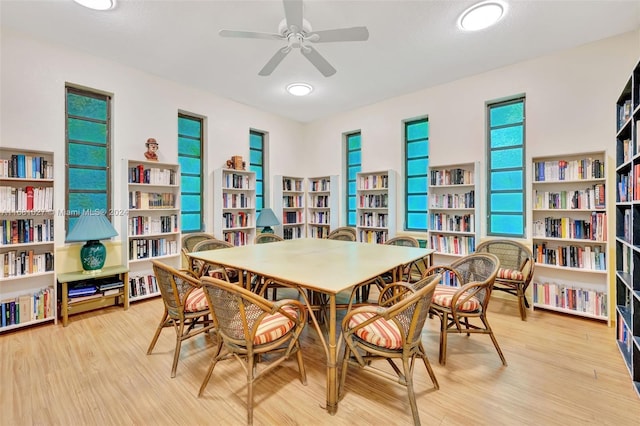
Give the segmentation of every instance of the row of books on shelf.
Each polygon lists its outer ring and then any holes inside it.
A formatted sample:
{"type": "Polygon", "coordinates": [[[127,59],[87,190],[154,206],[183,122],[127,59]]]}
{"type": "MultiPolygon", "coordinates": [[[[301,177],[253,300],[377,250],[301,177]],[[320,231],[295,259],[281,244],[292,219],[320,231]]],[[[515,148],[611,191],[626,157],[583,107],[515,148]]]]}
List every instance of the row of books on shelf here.
{"type": "Polygon", "coordinates": [[[311,212],[309,215],[309,223],[312,224],[329,224],[330,222],[330,212],[328,211],[318,211],[316,212],[311,212]]]}
{"type": "Polygon", "coordinates": [[[329,196],[327,195],[315,195],[311,197],[311,200],[310,207],[323,208],[329,207],[329,196]]]}
{"type": "Polygon", "coordinates": [[[128,218],[129,236],[135,236],[165,233],[178,232],[178,214],[173,214],[171,215],[165,215],[157,217],[147,216],[136,216],[128,218]]]}
{"type": "Polygon", "coordinates": [[[618,106],[618,127],[619,129],[630,119],[633,108],[632,105],[632,99],[627,99],[622,104],[618,106]]]}
{"type": "Polygon", "coordinates": [[[359,240],[362,242],[371,243],[375,243],[384,244],[389,238],[387,230],[359,230],[359,240]]]}
{"type": "Polygon", "coordinates": [[[625,209],[623,215],[623,227],[622,232],[623,230],[622,238],[630,244],[633,242],[632,227],[633,212],[632,209],[625,209]]]}
{"type": "Polygon", "coordinates": [[[358,189],[362,189],[366,190],[373,189],[387,189],[389,185],[389,177],[385,173],[380,175],[367,175],[359,177],[358,185],[358,189]]]}
{"type": "Polygon", "coordinates": [[[299,179],[283,178],[283,191],[303,192],[303,181],[299,179]]]}
{"type": "Polygon", "coordinates": [[[430,170],[430,185],[434,186],[447,185],[468,185],[474,183],[474,175],[473,171],[460,168],[452,168],[454,169],[440,170],[430,170]]]}
{"type": "Polygon", "coordinates": [[[146,169],[144,165],[140,164],[140,165],[129,168],[129,183],[157,185],[177,185],[177,175],[176,171],[172,169],[151,167],[146,169]]]}
{"type": "MultiPolygon", "coordinates": [[[[630,161],[634,156],[640,153],[640,140],[636,137],[636,141],[635,147],[631,139],[626,139],[622,141],[622,163],[626,163],[630,161]]],[[[636,122],[636,135],[640,135],[640,130],[639,128],[640,124],[640,120],[636,122]]]]}
{"type": "Polygon", "coordinates": [[[625,202],[634,200],[635,201],[640,200],[640,163],[634,165],[632,169],[630,169],[628,173],[623,175],[618,175],[618,179],[617,198],[618,202],[625,202]]]}
{"type": "Polygon", "coordinates": [[[0,220],[0,246],[5,245],[44,242],[51,242],[55,239],[53,229],[54,224],[53,219],[47,218],[41,219],[28,219],[0,220]]]}
{"type": "Polygon", "coordinates": [[[325,192],[330,190],[330,179],[326,178],[322,178],[324,179],[315,180],[311,180],[310,183],[310,191],[313,192],[325,192]]]}
{"type": "Polygon", "coordinates": [[[431,213],[429,216],[429,229],[437,231],[468,232],[475,232],[475,215],[473,214],[455,215],[443,213],[431,213]]]}
{"type": "Polygon", "coordinates": [[[22,154],[15,154],[7,159],[0,159],[0,178],[42,179],[53,179],[53,165],[46,158],[39,156],[33,156],[22,154]]]}
{"type": "Polygon", "coordinates": [[[285,211],[287,212],[283,212],[283,219],[282,223],[285,224],[295,224],[302,223],[304,220],[304,216],[302,211],[285,211]]]}
{"type": "Polygon", "coordinates": [[[359,205],[358,203],[359,208],[388,208],[388,194],[371,194],[369,195],[360,195],[359,198],[359,205]]]}
{"type": "Polygon", "coordinates": [[[36,253],[32,250],[19,251],[13,250],[0,254],[0,278],[27,276],[27,275],[52,271],[54,270],[54,255],[52,252],[40,253],[36,253]]]}
{"type": "Polygon", "coordinates": [[[129,209],[152,209],[156,208],[163,209],[168,209],[175,208],[176,204],[175,194],[170,192],[160,193],[141,191],[129,191],[129,209]]]}
{"type": "Polygon", "coordinates": [[[388,219],[389,215],[388,214],[369,212],[362,212],[359,216],[358,226],[367,227],[388,227],[388,219]]]}
{"type": "Polygon", "coordinates": [[[550,238],[579,239],[597,241],[607,241],[607,226],[606,213],[602,212],[592,212],[590,219],[577,219],[570,217],[563,217],[559,218],[553,217],[545,217],[544,220],[535,220],[533,223],[533,238],[550,238]]]}
{"type": "Polygon", "coordinates": [[[303,199],[302,195],[298,195],[296,196],[283,196],[282,199],[283,207],[294,208],[299,208],[304,206],[303,199]]]}
{"type": "Polygon", "coordinates": [[[565,191],[561,191],[555,192],[534,190],[533,195],[533,199],[534,209],[604,209],[606,205],[605,183],[599,183],[583,190],[565,191]]]}
{"type": "Polygon", "coordinates": [[[438,234],[436,235],[431,235],[429,239],[430,247],[440,253],[460,255],[467,255],[473,253],[475,250],[475,237],[467,236],[445,235],[438,234]]]}
{"type": "Polygon", "coordinates": [[[618,339],[620,349],[625,352],[626,356],[630,358],[633,348],[633,341],[634,337],[633,334],[626,324],[625,324],[623,316],[618,313],[617,320],[618,327],[617,330],[617,341],[618,339]]]}
{"type": "Polygon", "coordinates": [[[229,173],[225,173],[223,177],[223,188],[228,189],[241,189],[246,190],[251,189],[251,183],[250,176],[246,174],[229,173]]]}
{"type": "Polygon", "coordinates": [[[586,288],[575,286],[569,284],[543,281],[533,281],[533,300],[534,304],[546,305],[552,307],[567,309],[588,314],[595,316],[604,317],[608,316],[608,302],[606,293],[586,288]]]}
{"type": "Polygon", "coordinates": [[[606,254],[601,246],[597,245],[593,246],[588,245],[584,246],[574,245],[565,246],[549,247],[543,241],[542,243],[534,242],[533,247],[536,263],[589,270],[599,270],[603,271],[607,269],[606,258],[606,254]]]}
{"type": "Polygon", "coordinates": [[[630,274],[632,273],[631,266],[635,264],[636,265],[640,265],[640,255],[635,253],[633,249],[631,249],[627,244],[621,244],[621,254],[620,252],[621,263],[617,263],[622,266],[620,270],[623,273],[630,274]],[[634,262],[632,262],[632,253],[639,258],[634,262]]]}
{"type": "Polygon", "coordinates": [[[288,240],[291,239],[295,239],[302,238],[304,237],[303,226],[295,226],[291,227],[287,227],[283,229],[283,238],[288,240]]]}
{"type": "Polygon", "coordinates": [[[47,287],[36,291],[32,293],[22,295],[0,301],[0,327],[5,327],[53,317],[54,312],[53,306],[54,300],[54,291],[53,287],[47,287]]]}
{"type": "Polygon", "coordinates": [[[534,182],[563,181],[570,181],[590,179],[605,179],[604,161],[598,159],[588,158],[577,160],[565,160],[543,161],[534,162],[533,166],[534,182]]]}
{"type": "Polygon", "coordinates": [[[475,207],[475,196],[474,191],[470,191],[463,194],[429,194],[429,204],[431,208],[450,208],[454,209],[467,208],[471,209],[475,207]]]}
{"type": "Polygon", "coordinates": [[[228,229],[233,228],[250,227],[252,214],[248,212],[241,211],[236,213],[226,212],[222,214],[223,222],[223,227],[228,229]]]}
{"type": "Polygon", "coordinates": [[[314,238],[327,238],[330,232],[329,227],[323,226],[316,226],[310,225],[308,229],[309,235],[309,237],[314,238]]]}
{"type": "Polygon", "coordinates": [[[177,254],[179,250],[177,241],[164,238],[159,238],[157,239],[133,239],[129,241],[129,260],[146,259],[145,258],[173,255],[177,254]]]}
{"type": "Polygon", "coordinates": [[[139,297],[158,293],[159,291],[156,278],[153,274],[145,274],[147,275],[129,276],[129,293],[130,297],[139,297]]]}
{"type": "Polygon", "coordinates": [[[243,246],[252,243],[252,241],[249,233],[245,231],[225,231],[223,234],[223,239],[228,242],[236,246],[243,246]]]}
{"type": "Polygon", "coordinates": [[[246,194],[242,193],[223,193],[222,198],[223,208],[252,208],[251,203],[252,197],[246,194]]]}
{"type": "Polygon", "coordinates": [[[96,280],[90,280],[76,283],[68,289],[69,304],[72,304],[108,296],[118,295],[123,291],[124,285],[122,281],[111,278],[104,278],[96,280]]]}
{"type": "Polygon", "coordinates": [[[22,187],[0,186],[0,212],[19,212],[42,211],[53,211],[53,187],[36,187],[30,186],[22,187]]]}

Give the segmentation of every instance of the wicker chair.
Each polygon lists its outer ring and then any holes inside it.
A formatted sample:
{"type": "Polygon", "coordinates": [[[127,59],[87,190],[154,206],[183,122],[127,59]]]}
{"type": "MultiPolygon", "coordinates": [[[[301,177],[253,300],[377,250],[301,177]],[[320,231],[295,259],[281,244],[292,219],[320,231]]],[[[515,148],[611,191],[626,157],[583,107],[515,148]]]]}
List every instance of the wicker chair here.
{"type": "Polygon", "coordinates": [[[256,235],[254,242],[255,244],[259,244],[275,242],[284,241],[284,239],[278,235],[273,233],[260,233],[256,235]]]}
{"type": "MultiPolygon", "coordinates": [[[[208,274],[212,269],[212,267],[216,269],[224,275],[218,277],[229,281],[234,282],[238,281],[238,271],[231,268],[219,268],[214,265],[208,264],[194,258],[191,263],[196,268],[193,272],[198,277],[208,274]]],[[[213,238],[201,241],[193,247],[193,252],[232,248],[236,247],[231,243],[213,238]]]]}
{"type": "Polygon", "coordinates": [[[211,377],[217,362],[230,355],[242,363],[244,373],[247,378],[247,424],[253,424],[253,385],[257,379],[278,366],[294,354],[296,355],[301,381],[303,385],[307,384],[302,354],[298,339],[306,323],[306,310],[303,304],[296,300],[288,299],[272,302],[239,286],[212,277],[203,277],[201,281],[207,298],[213,310],[222,344],[215,353],[197,396],[202,395],[211,377]],[[279,353],[277,357],[264,357],[265,354],[279,353]],[[258,368],[260,362],[264,362],[262,370],[258,368]]]}
{"type": "Polygon", "coordinates": [[[339,232],[348,232],[352,234],[353,234],[354,239],[351,241],[357,241],[357,233],[355,227],[344,226],[343,227],[339,227],[333,230],[328,234],[327,238],[329,238],[334,234],[338,233],[339,232]]]}
{"type": "Polygon", "coordinates": [[[181,251],[187,261],[187,266],[189,270],[194,271],[197,266],[190,259],[187,254],[193,251],[194,246],[198,243],[205,240],[210,239],[216,238],[211,234],[198,232],[199,233],[191,233],[187,234],[182,237],[182,246],[181,251]]]}
{"type": "Polygon", "coordinates": [[[452,333],[464,333],[468,336],[472,333],[489,334],[502,362],[506,366],[506,361],[487,318],[487,310],[494,281],[499,269],[499,261],[497,257],[488,253],[472,253],[446,266],[434,266],[425,271],[425,277],[434,274],[441,274],[446,285],[438,285],[434,294],[430,312],[438,316],[441,322],[439,362],[444,365],[446,361],[447,334],[452,333]],[[481,324],[473,324],[469,322],[470,318],[480,319],[481,324]]]}
{"type": "Polygon", "coordinates": [[[348,365],[355,365],[374,373],[406,385],[414,423],[419,426],[420,422],[413,385],[413,370],[416,357],[422,359],[435,388],[439,389],[438,383],[422,344],[421,335],[436,286],[441,277],[437,275],[428,276],[413,284],[398,282],[386,286],[381,293],[377,305],[358,307],[347,312],[342,322],[342,335],[345,345],[339,389],[340,398],[344,397],[344,389],[348,365]],[[379,368],[372,362],[377,360],[387,360],[396,375],[379,368]],[[401,360],[402,366],[398,366],[396,360],[401,360]]]}
{"type": "Polygon", "coordinates": [[[518,298],[518,302],[521,319],[526,321],[527,309],[529,306],[526,296],[526,291],[532,279],[534,271],[534,260],[531,250],[523,244],[516,241],[504,239],[495,239],[483,242],[476,247],[476,252],[485,253],[490,253],[496,255],[500,261],[500,268],[494,284],[494,290],[502,291],[514,295],[518,298]]]}
{"type": "Polygon", "coordinates": [[[328,235],[327,239],[333,240],[352,241],[357,241],[356,236],[355,234],[349,231],[341,230],[343,231],[333,232],[328,235]]]}
{"type": "Polygon", "coordinates": [[[216,329],[210,317],[211,312],[200,283],[189,271],[180,271],[158,261],[152,261],[154,272],[162,297],[164,305],[164,312],[146,354],[151,354],[164,327],[173,327],[176,333],[176,339],[171,377],[175,377],[182,341],[208,331],[216,329]],[[197,329],[196,325],[203,325],[197,329]]]}

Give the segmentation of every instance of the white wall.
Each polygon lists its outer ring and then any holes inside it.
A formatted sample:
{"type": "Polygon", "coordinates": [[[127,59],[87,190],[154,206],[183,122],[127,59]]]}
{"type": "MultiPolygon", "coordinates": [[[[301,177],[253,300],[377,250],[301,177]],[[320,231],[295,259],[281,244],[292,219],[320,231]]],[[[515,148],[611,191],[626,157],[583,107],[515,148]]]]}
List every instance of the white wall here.
{"type": "MultiPolygon", "coordinates": [[[[428,116],[430,124],[430,165],[456,164],[481,161],[481,168],[485,166],[485,102],[524,93],[526,97],[526,165],[530,163],[531,157],[581,152],[607,150],[612,162],[615,157],[615,103],[640,56],[640,31],[635,31],[577,48],[513,65],[409,94],[308,124],[305,130],[305,142],[307,146],[307,158],[315,160],[306,166],[310,175],[341,174],[342,133],[360,129],[362,133],[362,171],[393,169],[401,172],[403,168],[402,121],[419,116],[428,116]]],[[[399,178],[398,212],[403,212],[403,181],[399,178]]],[[[403,216],[399,213],[397,229],[403,230],[403,216]]],[[[483,203],[480,209],[484,210],[484,197],[478,197],[483,203]]],[[[486,227],[482,224],[482,236],[486,227]]]]}
{"type": "MultiPolygon", "coordinates": [[[[122,169],[122,158],[144,160],[146,138],[153,137],[159,142],[159,161],[174,163],[177,158],[177,114],[179,110],[207,117],[205,165],[208,176],[204,193],[212,194],[212,172],[233,155],[241,155],[247,160],[249,156],[249,128],[268,132],[271,174],[303,174],[301,137],[304,129],[301,124],[230,100],[174,83],[165,79],[86,54],[3,31],[0,47],[1,54],[0,99],[0,144],[4,147],[19,147],[37,150],[53,151],[55,156],[56,207],[60,209],[64,206],[65,170],[65,82],[113,94],[113,124],[114,208],[121,208],[126,181],[125,173],[122,169]]],[[[65,232],[61,227],[64,222],[59,220],[56,227],[56,244],[63,245],[65,232]]],[[[212,205],[205,205],[205,223],[212,232],[212,205]]],[[[205,197],[206,202],[212,203],[212,197],[205,197]]]]}

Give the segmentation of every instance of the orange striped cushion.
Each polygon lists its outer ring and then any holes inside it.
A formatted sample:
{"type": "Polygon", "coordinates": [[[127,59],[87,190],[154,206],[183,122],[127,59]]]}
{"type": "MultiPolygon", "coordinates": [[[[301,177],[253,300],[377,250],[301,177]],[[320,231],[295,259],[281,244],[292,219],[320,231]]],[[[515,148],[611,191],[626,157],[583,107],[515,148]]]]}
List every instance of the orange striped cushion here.
{"type": "MultiPolygon", "coordinates": [[[[441,285],[437,285],[433,296],[432,303],[444,307],[450,308],[453,296],[460,287],[456,287],[441,285]]],[[[480,301],[475,297],[471,297],[461,305],[457,305],[457,310],[463,312],[472,312],[478,310],[480,306],[480,301]]],[[[457,301],[460,302],[463,296],[457,301]]]]}
{"type": "Polygon", "coordinates": [[[208,304],[204,292],[202,288],[199,288],[192,291],[187,297],[184,308],[185,312],[196,312],[209,309],[208,304]]]}
{"type": "Polygon", "coordinates": [[[517,270],[499,268],[498,275],[497,273],[497,278],[508,279],[513,280],[520,281],[524,279],[523,273],[517,270]]]}
{"type": "MultiPolygon", "coordinates": [[[[274,341],[288,333],[294,326],[294,322],[279,312],[274,314],[265,316],[258,327],[253,344],[258,345],[268,343],[274,341]]],[[[294,308],[282,308],[293,316],[297,318],[297,312],[294,308]]]]}
{"type": "MultiPolygon", "coordinates": [[[[392,321],[388,321],[381,318],[372,323],[356,331],[355,334],[361,339],[376,346],[389,349],[400,349],[402,346],[402,338],[401,333],[396,324],[392,321]]],[[[349,322],[349,327],[353,328],[376,315],[373,313],[360,313],[353,316],[349,322]]]]}

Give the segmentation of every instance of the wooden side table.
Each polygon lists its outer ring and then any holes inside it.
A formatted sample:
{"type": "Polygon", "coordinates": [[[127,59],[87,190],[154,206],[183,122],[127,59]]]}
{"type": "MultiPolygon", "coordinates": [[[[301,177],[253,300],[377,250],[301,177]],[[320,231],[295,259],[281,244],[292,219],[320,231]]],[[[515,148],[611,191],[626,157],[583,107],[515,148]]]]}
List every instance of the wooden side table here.
{"type": "Polygon", "coordinates": [[[58,274],[57,278],[61,286],[61,308],[62,322],[65,328],[68,324],[68,318],[69,314],[79,313],[119,304],[119,298],[122,298],[122,303],[125,311],[129,308],[129,292],[128,267],[119,265],[119,266],[104,267],[100,272],[92,274],[86,274],[81,271],[58,274]],[[80,281],[88,281],[96,279],[105,278],[111,276],[118,277],[124,284],[121,290],[117,293],[80,301],[69,303],[69,295],[68,297],[69,284],[80,281]]]}

